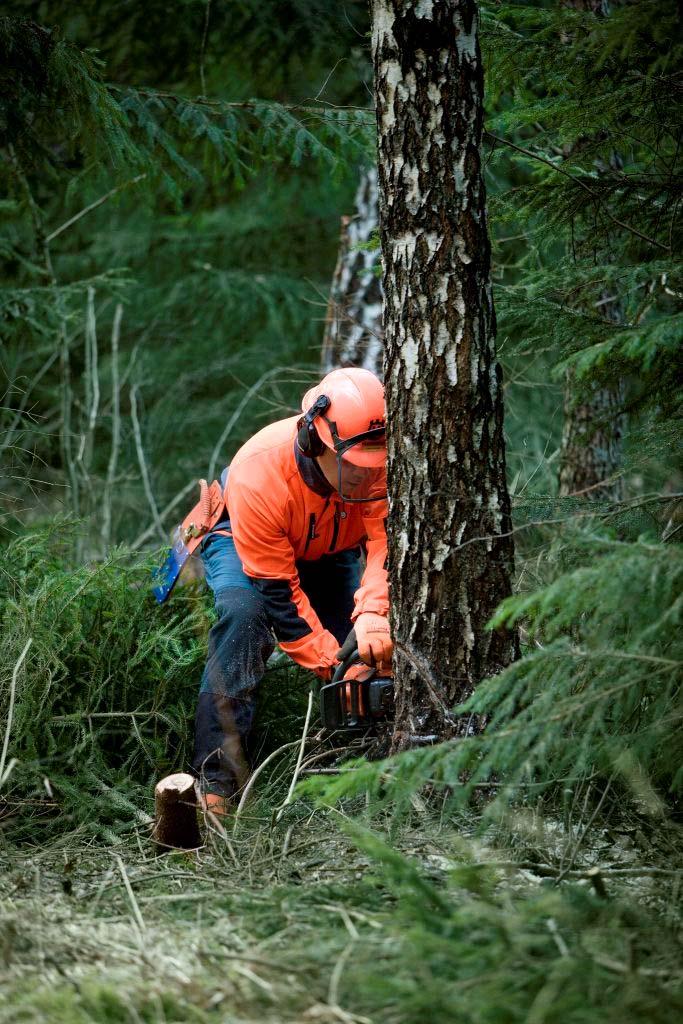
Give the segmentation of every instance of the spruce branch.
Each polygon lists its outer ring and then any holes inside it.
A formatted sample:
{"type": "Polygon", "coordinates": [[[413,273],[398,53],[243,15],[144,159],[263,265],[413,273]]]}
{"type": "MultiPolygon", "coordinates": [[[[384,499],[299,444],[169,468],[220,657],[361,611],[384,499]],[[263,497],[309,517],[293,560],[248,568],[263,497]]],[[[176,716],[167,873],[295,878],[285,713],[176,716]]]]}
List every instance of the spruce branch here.
{"type": "Polygon", "coordinates": [[[120,192],[146,179],[148,173],[142,173],[123,183],[111,189],[105,194],[82,209],[60,225],[46,237],[45,242],[49,244],[51,242],[69,228],[79,221],[89,213],[98,208],[120,192]]]}
{"type": "Polygon", "coordinates": [[[484,133],[486,139],[512,149],[532,159],[540,162],[566,177],[583,190],[594,200],[597,207],[615,224],[628,232],[654,246],[667,252],[671,251],[671,247],[664,244],[646,235],[631,225],[614,216],[606,205],[601,201],[601,197],[586,182],[567,171],[546,156],[520,146],[488,131],[484,133]]]}

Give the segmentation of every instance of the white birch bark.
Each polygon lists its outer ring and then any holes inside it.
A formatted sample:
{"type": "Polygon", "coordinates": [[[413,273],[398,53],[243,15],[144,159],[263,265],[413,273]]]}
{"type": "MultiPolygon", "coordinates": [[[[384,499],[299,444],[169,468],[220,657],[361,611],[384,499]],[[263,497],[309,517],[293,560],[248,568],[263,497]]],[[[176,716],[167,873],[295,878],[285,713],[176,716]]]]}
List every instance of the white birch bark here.
{"type": "Polygon", "coordinates": [[[353,217],[342,217],[339,253],[330,292],[322,350],[322,367],[324,374],[339,366],[363,367],[381,376],[383,371],[382,297],[381,279],[375,271],[379,256],[376,251],[356,247],[368,243],[378,226],[378,188],[376,167],[370,167],[363,170],[355,200],[355,211],[353,217]]]}
{"type": "Polygon", "coordinates": [[[385,378],[389,416],[389,562],[397,692],[395,749],[466,732],[473,724],[452,718],[449,709],[470,694],[479,681],[508,665],[516,654],[516,638],[508,632],[490,633],[485,626],[499,602],[510,593],[513,547],[505,467],[501,371],[495,353],[495,331],[482,159],[483,79],[474,0],[373,0],[373,50],[377,117],[380,218],[384,293],[385,378]]]}

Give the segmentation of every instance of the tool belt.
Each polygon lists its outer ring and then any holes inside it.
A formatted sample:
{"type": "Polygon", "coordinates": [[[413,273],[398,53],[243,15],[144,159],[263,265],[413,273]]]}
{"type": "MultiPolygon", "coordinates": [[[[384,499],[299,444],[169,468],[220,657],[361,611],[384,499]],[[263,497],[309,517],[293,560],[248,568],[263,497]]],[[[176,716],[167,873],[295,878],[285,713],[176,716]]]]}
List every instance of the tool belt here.
{"type": "Polygon", "coordinates": [[[153,575],[154,583],[153,593],[158,603],[163,603],[169,596],[185,564],[189,558],[201,544],[204,538],[211,532],[229,536],[227,529],[220,529],[221,520],[227,517],[224,493],[227,470],[224,470],[220,481],[214,480],[210,485],[203,479],[199,481],[200,499],[173,533],[172,546],[162,566],[155,570],[153,575]]]}
{"type": "Polygon", "coordinates": [[[217,479],[209,486],[204,478],[199,482],[200,490],[200,497],[199,501],[184,519],[179,528],[181,537],[185,545],[193,552],[202,540],[219,522],[225,509],[223,488],[217,479]]]}

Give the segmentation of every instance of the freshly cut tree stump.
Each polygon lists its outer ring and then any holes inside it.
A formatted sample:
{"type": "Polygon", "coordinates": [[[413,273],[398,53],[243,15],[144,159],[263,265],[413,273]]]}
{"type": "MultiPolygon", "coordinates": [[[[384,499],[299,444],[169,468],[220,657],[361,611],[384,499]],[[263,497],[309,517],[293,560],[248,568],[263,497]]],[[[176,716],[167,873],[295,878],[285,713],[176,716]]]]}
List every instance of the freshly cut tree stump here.
{"type": "Polygon", "coordinates": [[[176,773],[162,779],[155,787],[155,823],[153,838],[158,847],[162,849],[195,849],[201,845],[201,840],[197,817],[197,800],[194,777],[186,773],[176,773]]]}

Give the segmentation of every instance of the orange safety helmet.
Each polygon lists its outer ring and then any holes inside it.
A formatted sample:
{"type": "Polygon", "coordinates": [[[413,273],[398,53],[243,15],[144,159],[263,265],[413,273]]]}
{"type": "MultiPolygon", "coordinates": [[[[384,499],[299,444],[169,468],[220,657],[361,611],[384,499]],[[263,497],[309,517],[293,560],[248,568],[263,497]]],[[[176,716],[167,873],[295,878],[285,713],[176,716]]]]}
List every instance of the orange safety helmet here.
{"type": "Polygon", "coordinates": [[[324,445],[355,466],[371,468],[383,467],[386,460],[386,443],[385,436],[386,416],[384,388],[380,380],[369,370],[351,367],[333,370],[305,394],[302,401],[302,410],[305,415],[310,411],[313,415],[304,417],[311,427],[315,418],[315,431],[324,445]],[[317,402],[317,410],[312,409],[317,402]]]}

